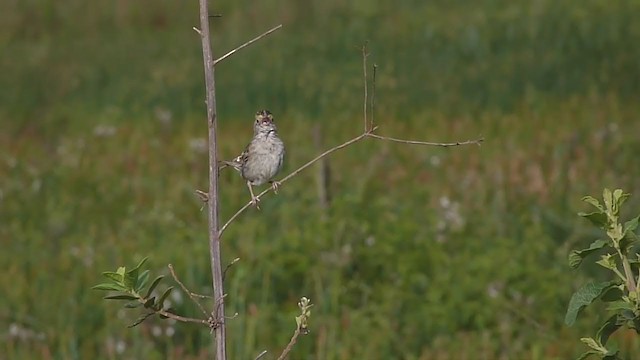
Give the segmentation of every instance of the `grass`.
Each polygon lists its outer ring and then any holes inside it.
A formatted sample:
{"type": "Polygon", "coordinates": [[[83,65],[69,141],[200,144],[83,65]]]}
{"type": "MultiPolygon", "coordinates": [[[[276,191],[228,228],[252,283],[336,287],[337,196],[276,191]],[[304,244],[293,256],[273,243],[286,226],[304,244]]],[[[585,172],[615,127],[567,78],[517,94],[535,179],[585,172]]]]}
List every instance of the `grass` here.
{"type": "MultiPolygon", "coordinates": [[[[590,333],[600,314],[567,329],[562,323],[569,297],[584,275],[570,271],[565,258],[569,250],[596,237],[576,215],[583,194],[599,194],[603,186],[620,187],[637,194],[638,84],[638,23],[631,20],[639,2],[586,0],[579,8],[569,1],[542,1],[524,6],[503,1],[406,3],[378,2],[316,2],[304,7],[294,2],[223,2],[212,9],[225,15],[215,21],[217,54],[282,21],[285,29],[217,66],[221,151],[226,158],[236,155],[250,137],[249,116],[261,106],[273,110],[288,148],[286,173],[319,152],[309,140],[311,124],[320,124],[328,147],[360,132],[362,88],[359,48],[367,38],[373,51],[371,61],[379,64],[376,117],[383,135],[439,141],[464,140],[482,135],[487,139],[483,147],[437,148],[411,147],[367,141],[330,158],[332,203],[328,211],[319,207],[313,170],[286,184],[278,196],[265,197],[261,212],[250,211],[225,233],[223,253],[226,261],[240,257],[227,278],[228,311],[239,315],[229,322],[229,350],[233,359],[255,357],[263,348],[273,355],[286,344],[293,330],[297,299],[304,294],[314,300],[311,333],[297,345],[292,358],[339,359],[366,358],[441,359],[562,359],[580,354],[579,337],[590,333]]],[[[99,281],[99,273],[150,256],[153,273],[167,273],[165,264],[172,262],[184,282],[198,292],[208,293],[209,273],[205,215],[192,191],[207,185],[202,72],[199,43],[191,28],[197,21],[196,6],[168,1],[117,2],[87,5],[76,0],[64,5],[48,1],[2,3],[0,11],[0,67],[0,200],[1,276],[0,321],[1,351],[9,358],[142,358],[149,359],[206,358],[211,342],[207,330],[156,320],[133,330],[125,327],[137,317],[101,300],[89,287],[99,281]]],[[[228,218],[247,198],[247,190],[237,176],[229,172],[221,175],[223,218],[228,218]]],[[[627,332],[613,339],[629,354],[640,351],[640,342],[627,332]]],[[[185,296],[170,299],[182,313],[195,314],[185,296]]],[[[640,208],[636,195],[627,207],[640,208]]]]}

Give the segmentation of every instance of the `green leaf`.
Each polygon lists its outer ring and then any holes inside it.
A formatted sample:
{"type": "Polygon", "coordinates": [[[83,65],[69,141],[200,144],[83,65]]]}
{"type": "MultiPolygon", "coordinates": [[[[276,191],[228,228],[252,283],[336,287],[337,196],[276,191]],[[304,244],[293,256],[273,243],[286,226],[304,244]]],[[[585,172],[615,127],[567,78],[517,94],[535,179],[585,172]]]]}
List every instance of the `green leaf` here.
{"type": "Polygon", "coordinates": [[[161,308],[163,307],[164,303],[164,302],[169,295],[173,289],[173,287],[168,287],[159,299],[157,303],[157,305],[161,308]]]}
{"type": "Polygon", "coordinates": [[[596,251],[603,248],[607,245],[607,242],[603,240],[597,240],[592,242],[588,248],[580,250],[574,250],[570,252],[569,257],[569,264],[571,268],[577,268],[586,257],[596,251]]]}
{"type": "Polygon", "coordinates": [[[151,297],[145,301],[144,306],[146,308],[153,308],[155,303],[155,297],[151,297]]]}
{"type": "Polygon", "coordinates": [[[640,240],[638,236],[635,232],[638,226],[640,218],[640,215],[626,222],[624,225],[623,237],[620,241],[620,247],[623,251],[627,252],[630,247],[640,240]]]}
{"type": "Polygon", "coordinates": [[[599,201],[591,196],[584,196],[582,199],[582,201],[586,202],[597,208],[599,211],[604,213],[605,211],[604,206],[603,208],[599,201]]]}
{"type": "Polygon", "coordinates": [[[601,326],[596,335],[598,342],[603,345],[607,345],[606,344],[610,336],[622,325],[618,323],[618,316],[619,315],[615,314],[605,321],[605,323],[601,326]]]}
{"type": "Polygon", "coordinates": [[[602,347],[592,338],[581,338],[580,341],[582,342],[592,349],[597,351],[602,354],[602,347]]]}
{"type": "Polygon", "coordinates": [[[618,355],[619,355],[619,349],[616,348],[618,347],[612,346],[611,347],[607,349],[607,352],[603,358],[603,360],[618,360],[620,359],[618,355]]]}
{"type": "Polygon", "coordinates": [[[125,308],[137,308],[143,305],[139,302],[129,302],[124,305],[125,308]]]}
{"type": "Polygon", "coordinates": [[[115,282],[115,283],[119,283],[121,284],[123,280],[123,276],[120,274],[116,272],[106,271],[108,272],[103,272],[102,275],[115,282]]]}
{"type": "Polygon", "coordinates": [[[135,272],[127,272],[124,278],[124,285],[128,291],[135,291],[135,283],[136,285],[138,279],[137,276],[137,270],[133,271],[135,272]]]}
{"type": "Polygon", "coordinates": [[[589,213],[579,212],[578,215],[587,219],[594,225],[600,228],[606,228],[606,227],[608,223],[608,218],[605,212],[595,212],[589,213]]]}
{"type": "Polygon", "coordinates": [[[640,219],[640,215],[639,215],[634,218],[624,223],[624,231],[626,232],[630,231],[634,233],[637,228],[639,224],[640,219]]]}
{"type": "Polygon", "coordinates": [[[617,284],[613,281],[608,282],[604,282],[596,284],[594,283],[588,283],[574,293],[570,301],[565,317],[565,323],[570,326],[574,323],[579,312],[586,306],[590,304],[607,290],[617,284]]]}
{"type": "Polygon", "coordinates": [[[607,304],[607,310],[610,311],[631,310],[635,309],[632,305],[624,301],[614,301],[607,304]]]}
{"type": "Polygon", "coordinates": [[[133,300],[137,300],[138,298],[134,296],[130,295],[115,295],[111,296],[107,296],[103,298],[105,299],[118,300],[129,300],[129,301],[133,300]]]}
{"type": "Polygon", "coordinates": [[[92,287],[93,290],[115,291],[126,291],[126,288],[121,285],[112,283],[102,283],[92,287]]]}
{"type": "Polygon", "coordinates": [[[620,239],[619,246],[621,250],[625,253],[629,251],[630,247],[631,247],[637,243],[639,239],[637,235],[633,232],[629,232],[624,234],[622,238],[620,239]]]}
{"type": "Polygon", "coordinates": [[[148,257],[144,257],[136,266],[135,268],[131,270],[131,271],[140,269],[144,263],[148,260],[148,257]]]}
{"type": "Polygon", "coordinates": [[[615,215],[617,215],[621,206],[623,205],[626,200],[630,197],[630,193],[625,193],[620,189],[616,189],[613,193],[615,215]]]}
{"type": "Polygon", "coordinates": [[[144,321],[151,316],[152,316],[156,313],[151,312],[153,313],[149,313],[141,315],[136,321],[128,326],[130,328],[134,327],[138,325],[144,321]]]}
{"type": "Polygon", "coordinates": [[[607,255],[602,255],[601,260],[597,261],[596,264],[598,264],[608,269],[612,270],[616,269],[616,259],[613,255],[609,254],[605,254],[607,255]]]}
{"type": "Polygon", "coordinates": [[[153,291],[160,282],[164,277],[165,276],[161,275],[154,279],[149,288],[145,297],[147,298],[151,295],[153,291]]]}
{"type": "Polygon", "coordinates": [[[605,208],[607,212],[611,212],[613,214],[614,201],[613,200],[613,195],[610,189],[606,188],[603,191],[603,198],[605,206],[605,208]]]}
{"type": "Polygon", "coordinates": [[[624,294],[619,285],[615,286],[608,289],[601,295],[600,299],[605,302],[612,302],[616,301],[621,300],[624,294]]]}
{"type": "Polygon", "coordinates": [[[124,278],[124,283],[127,288],[134,291],[139,280],[139,270],[143,264],[147,261],[148,257],[145,257],[139,262],[137,266],[130,270],[125,273],[124,278]]]}
{"type": "Polygon", "coordinates": [[[138,280],[136,284],[136,292],[138,292],[142,291],[148,282],[150,270],[145,270],[139,275],[138,280]]]}

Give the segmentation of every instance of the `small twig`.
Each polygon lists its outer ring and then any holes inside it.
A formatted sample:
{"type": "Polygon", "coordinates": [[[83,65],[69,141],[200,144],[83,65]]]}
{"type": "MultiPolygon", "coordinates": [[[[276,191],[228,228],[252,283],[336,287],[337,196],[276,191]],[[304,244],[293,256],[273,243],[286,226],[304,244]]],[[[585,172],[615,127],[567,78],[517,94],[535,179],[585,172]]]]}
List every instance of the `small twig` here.
{"type": "Polygon", "coordinates": [[[212,314],[213,317],[215,317],[217,323],[222,324],[224,319],[225,319],[224,311],[220,309],[222,309],[224,305],[224,299],[227,295],[228,294],[224,294],[216,300],[215,305],[214,311],[212,314]]]}
{"type": "Polygon", "coordinates": [[[211,14],[210,13],[209,18],[218,18],[222,17],[222,14],[211,14]]]}
{"type": "Polygon", "coordinates": [[[240,260],[240,258],[235,258],[234,260],[227,265],[223,271],[223,276],[222,274],[223,283],[226,278],[226,274],[227,272],[231,267],[232,266],[240,260]]]}
{"type": "MultiPolygon", "coordinates": [[[[207,319],[203,319],[191,318],[182,316],[175,314],[163,309],[155,310],[157,309],[152,309],[152,312],[145,314],[143,319],[139,322],[138,322],[133,326],[137,325],[145,319],[154,314],[158,314],[163,316],[169,318],[173,319],[177,321],[184,322],[198,323],[210,326],[211,321],[207,319]]],[[[139,297],[138,300],[141,304],[145,304],[149,299],[139,297]]]]}
{"type": "Polygon", "coordinates": [[[240,314],[237,312],[236,312],[231,316],[225,316],[222,318],[227,319],[233,319],[238,318],[236,317],[240,314]]]}
{"type": "Polygon", "coordinates": [[[213,64],[214,66],[218,63],[237,52],[238,51],[250,45],[264,37],[280,29],[283,25],[281,24],[271,29],[251,40],[239,46],[228,52],[219,58],[215,60],[213,64]]]}
{"type": "Polygon", "coordinates": [[[196,32],[201,36],[202,36],[202,34],[201,30],[195,27],[191,28],[196,32]]]}
{"type": "Polygon", "coordinates": [[[210,321],[206,319],[200,319],[184,317],[179,315],[174,314],[165,310],[157,310],[156,313],[175,320],[177,321],[184,322],[200,323],[208,326],[210,325],[210,321]]]}
{"type": "Polygon", "coordinates": [[[374,113],[375,106],[376,84],[376,80],[377,64],[373,65],[372,86],[372,93],[370,103],[370,123],[373,127],[375,123],[374,119],[375,111],[374,113]]]}
{"type": "Polygon", "coordinates": [[[200,199],[203,203],[207,203],[208,201],[208,193],[197,189],[194,192],[200,199]]]}
{"type": "Polygon", "coordinates": [[[267,350],[265,350],[261,352],[255,359],[255,360],[259,360],[260,359],[265,355],[267,354],[267,350]]]}
{"type": "Polygon", "coordinates": [[[367,80],[368,82],[367,71],[367,59],[368,55],[367,48],[367,42],[362,46],[363,70],[363,75],[364,97],[363,115],[364,125],[364,132],[368,131],[369,126],[367,117],[368,87],[367,80]]]}
{"type": "Polygon", "coordinates": [[[432,146],[447,147],[467,145],[481,145],[485,138],[481,138],[474,140],[470,140],[459,142],[445,143],[431,142],[408,140],[395,138],[377,135],[377,134],[370,133],[365,136],[377,139],[395,142],[414,145],[423,145],[432,146]]]}
{"type": "Polygon", "coordinates": [[[208,314],[208,313],[200,303],[196,300],[195,296],[202,298],[207,298],[206,296],[193,293],[179,280],[176,274],[172,265],[173,264],[169,264],[168,267],[172,276],[174,279],[180,286],[183,290],[198,307],[205,316],[209,315],[208,314]]]}

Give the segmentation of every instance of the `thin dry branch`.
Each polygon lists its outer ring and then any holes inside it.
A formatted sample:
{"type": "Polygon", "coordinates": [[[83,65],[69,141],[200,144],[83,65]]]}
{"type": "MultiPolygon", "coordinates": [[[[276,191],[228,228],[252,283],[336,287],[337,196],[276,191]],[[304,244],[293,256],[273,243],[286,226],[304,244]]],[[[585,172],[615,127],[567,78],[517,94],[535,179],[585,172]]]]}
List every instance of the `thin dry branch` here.
{"type": "Polygon", "coordinates": [[[239,259],[241,258],[236,258],[228,264],[223,271],[223,282],[226,278],[226,275],[228,270],[236,263],[241,260],[239,259]]]}
{"type": "Polygon", "coordinates": [[[267,31],[253,39],[239,46],[228,52],[219,58],[215,60],[213,64],[214,66],[225,59],[229,57],[238,51],[250,45],[264,37],[280,29],[283,25],[281,24],[267,31]]]}
{"type": "Polygon", "coordinates": [[[373,126],[375,123],[374,114],[375,116],[374,110],[375,104],[376,86],[376,82],[377,64],[373,64],[372,85],[372,93],[370,103],[370,124],[373,126]]]}
{"type": "Polygon", "coordinates": [[[301,333],[300,329],[296,328],[292,337],[287,345],[277,360],[282,360],[286,359],[288,355],[291,351],[296,343],[298,338],[301,333]]]}
{"type": "MultiPolygon", "coordinates": [[[[182,322],[198,323],[201,324],[206,325],[211,328],[214,323],[212,318],[205,319],[201,319],[186,317],[172,313],[172,312],[162,309],[151,309],[152,311],[145,314],[135,323],[129,326],[130,328],[139,324],[147,318],[155,314],[156,314],[182,322]]],[[[138,302],[144,305],[151,299],[139,297],[138,302]]]]}
{"type": "Polygon", "coordinates": [[[172,276],[182,289],[198,307],[205,316],[208,316],[208,312],[206,311],[200,302],[196,300],[196,297],[203,298],[211,298],[204,295],[197,294],[190,291],[178,278],[176,274],[172,265],[173,264],[169,264],[168,267],[172,276]]]}
{"type": "Polygon", "coordinates": [[[173,319],[177,321],[184,322],[198,323],[212,327],[212,323],[210,319],[200,319],[185,317],[178,315],[172,313],[165,310],[160,310],[156,311],[156,313],[166,317],[173,319]]]}
{"type": "Polygon", "coordinates": [[[474,139],[476,140],[470,140],[459,142],[444,143],[436,142],[432,142],[420,141],[401,139],[383,136],[371,133],[366,135],[366,136],[377,139],[382,140],[396,142],[405,144],[416,145],[422,145],[443,147],[447,147],[467,145],[480,145],[484,140],[484,138],[474,139]]]}

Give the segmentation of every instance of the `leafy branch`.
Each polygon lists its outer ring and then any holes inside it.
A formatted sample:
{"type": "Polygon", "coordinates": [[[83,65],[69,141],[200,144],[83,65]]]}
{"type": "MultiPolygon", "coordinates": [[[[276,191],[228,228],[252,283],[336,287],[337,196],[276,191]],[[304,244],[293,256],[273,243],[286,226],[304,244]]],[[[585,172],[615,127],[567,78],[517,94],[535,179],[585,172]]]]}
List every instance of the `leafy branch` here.
{"type": "Polygon", "coordinates": [[[581,199],[596,209],[588,213],[582,212],[578,214],[587,219],[595,226],[603,230],[608,238],[604,240],[600,239],[593,242],[585,249],[571,251],[569,255],[569,265],[573,268],[578,268],[585,258],[597,252],[605,252],[596,263],[602,267],[612,272],[614,276],[613,280],[597,283],[590,282],[586,284],[573,294],[569,304],[565,318],[565,322],[568,326],[573,324],[581,310],[592,303],[597,299],[608,303],[608,310],[615,313],[607,319],[597,332],[595,338],[587,337],[580,340],[591,349],[581,355],[578,359],[584,359],[593,356],[606,360],[621,359],[618,349],[612,345],[607,345],[610,336],[621,327],[632,329],[640,335],[640,292],[637,285],[640,280],[640,272],[634,272],[632,266],[638,267],[640,256],[633,248],[639,239],[635,232],[638,226],[640,215],[622,224],[619,219],[620,209],[630,195],[619,188],[613,191],[605,188],[603,192],[603,203],[589,195],[581,199]]]}
{"type": "Polygon", "coordinates": [[[155,295],[154,291],[164,278],[162,275],[157,277],[149,284],[150,273],[149,270],[140,271],[142,266],[148,259],[144,258],[133,268],[129,270],[124,267],[119,267],[116,272],[108,271],[101,273],[108,281],[97,285],[91,289],[106,291],[114,291],[119,294],[105,296],[104,299],[110,300],[127,301],[124,305],[125,308],[144,308],[145,312],[128,327],[135,327],[152,316],[157,315],[162,319],[170,318],[182,322],[200,323],[211,328],[218,327],[212,317],[205,319],[192,318],[181,316],[175,313],[173,309],[165,307],[165,302],[172,291],[174,287],[167,287],[160,296],[155,295]]]}

